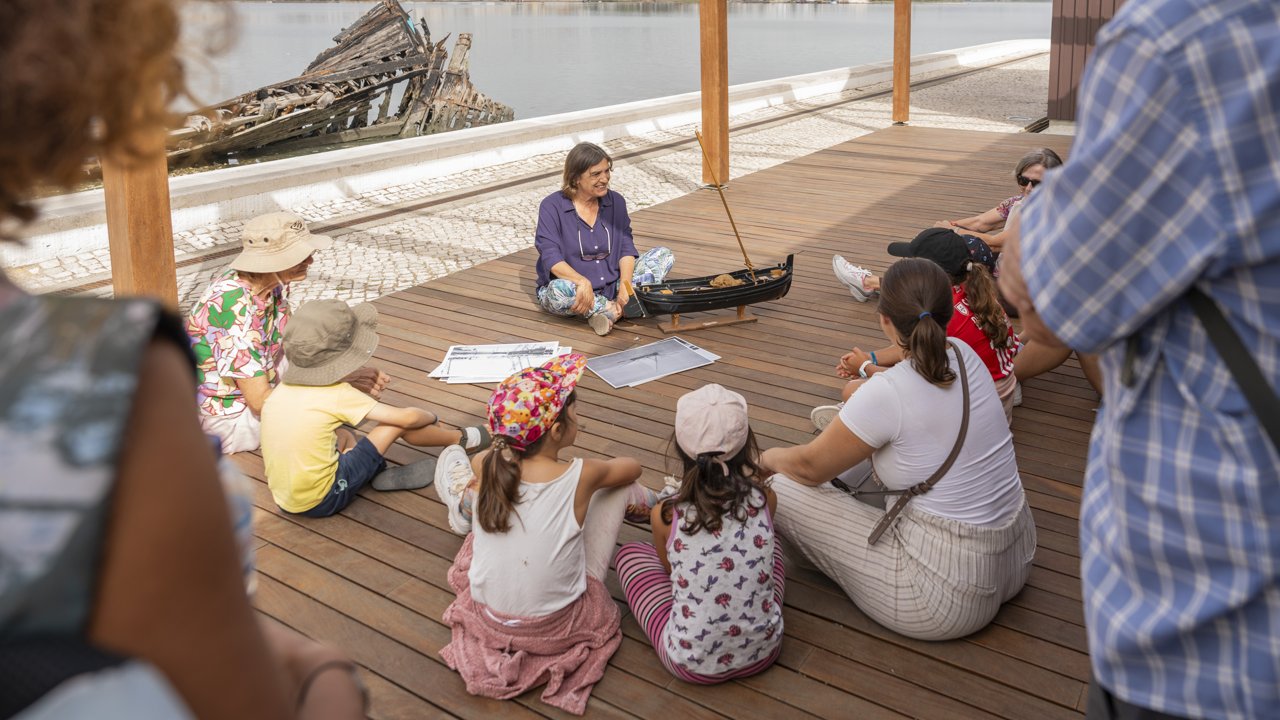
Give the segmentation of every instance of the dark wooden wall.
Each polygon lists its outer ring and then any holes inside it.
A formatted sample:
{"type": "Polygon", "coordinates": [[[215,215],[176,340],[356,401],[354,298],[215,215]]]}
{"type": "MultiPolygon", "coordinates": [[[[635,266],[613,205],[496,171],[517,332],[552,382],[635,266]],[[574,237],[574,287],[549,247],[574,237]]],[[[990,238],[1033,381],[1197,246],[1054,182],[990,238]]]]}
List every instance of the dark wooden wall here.
{"type": "Polygon", "coordinates": [[[1115,13],[1124,0],[1053,0],[1053,16],[1051,34],[1050,78],[1048,104],[1048,119],[1053,120],[1075,121],[1077,107],[1076,96],[1086,61],[1093,48],[1097,32],[1115,13]]]}

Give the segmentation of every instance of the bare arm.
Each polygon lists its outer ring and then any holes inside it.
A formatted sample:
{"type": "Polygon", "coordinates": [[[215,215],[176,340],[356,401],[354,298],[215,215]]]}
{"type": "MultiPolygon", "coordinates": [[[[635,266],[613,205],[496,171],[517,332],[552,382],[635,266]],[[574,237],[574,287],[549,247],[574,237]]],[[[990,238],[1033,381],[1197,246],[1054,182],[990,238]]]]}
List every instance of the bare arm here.
{"type": "Polygon", "coordinates": [[[671,572],[670,562],[667,556],[666,547],[670,532],[670,527],[663,518],[663,509],[666,503],[660,502],[651,510],[651,529],[657,554],[667,572],[671,572]]]}
{"type": "Polygon", "coordinates": [[[89,632],[89,639],[107,649],[148,660],[162,671],[197,717],[276,718],[292,716],[283,680],[271,658],[244,591],[237,551],[210,445],[200,431],[188,399],[195,386],[180,350],[165,343],[154,343],[144,356],[136,398],[147,398],[135,404],[125,438],[104,546],[103,561],[89,632]]]}
{"type": "Polygon", "coordinates": [[[584,521],[587,509],[594,493],[599,490],[625,486],[637,481],[642,473],[642,467],[636,459],[623,457],[605,461],[590,459],[583,460],[583,465],[575,497],[575,512],[580,525],[584,521]]]}
{"type": "Polygon", "coordinates": [[[385,425],[390,425],[406,429],[416,429],[426,427],[438,421],[436,415],[420,408],[412,407],[401,408],[381,403],[377,403],[364,418],[385,425]]]}
{"type": "Polygon", "coordinates": [[[770,471],[780,473],[801,484],[815,486],[828,482],[841,472],[870,457],[875,450],[849,430],[843,422],[832,422],[818,437],[806,444],[787,448],[771,448],[762,453],[762,462],[770,471]]]}
{"type": "Polygon", "coordinates": [[[620,307],[624,306],[628,301],[630,294],[628,290],[629,284],[634,274],[635,269],[636,257],[628,255],[619,258],[619,271],[620,273],[616,301],[620,307]]]}
{"type": "Polygon", "coordinates": [[[957,220],[943,221],[936,225],[946,227],[951,227],[985,233],[1000,227],[1005,223],[1005,218],[995,207],[978,215],[957,220]]]}
{"type": "Polygon", "coordinates": [[[265,375],[248,378],[236,378],[235,383],[245,400],[251,412],[256,416],[260,417],[264,402],[273,389],[265,375]]]}
{"type": "Polygon", "coordinates": [[[868,377],[875,373],[880,372],[902,361],[903,353],[900,347],[891,345],[874,351],[875,356],[856,347],[842,357],[837,366],[837,375],[841,377],[860,377],[858,371],[864,361],[872,361],[872,364],[866,366],[865,371],[868,377]]]}

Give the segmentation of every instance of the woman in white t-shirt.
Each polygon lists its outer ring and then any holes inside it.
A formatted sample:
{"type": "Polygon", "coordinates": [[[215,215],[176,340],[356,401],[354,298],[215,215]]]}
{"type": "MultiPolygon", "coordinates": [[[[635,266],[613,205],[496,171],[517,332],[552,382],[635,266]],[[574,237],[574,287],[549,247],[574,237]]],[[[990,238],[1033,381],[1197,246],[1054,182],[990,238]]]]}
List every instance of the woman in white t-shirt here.
{"type": "Polygon", "coordinates": [[[892,266],[882,280],[879,314],[882,330],[908,359],[866,381],[846,402],[838,418],[808,445],[766,450],[762,464],[778,473],[772,483],[779,500],[775,522],[781,534],[826,574],[836,580],[857,606],[882,625],[914,638],[938,640],[965,636],[989,624],[1001,605],[1021,589],[1030,571],[1036,543],[1035,527],[1021,484],[1011,437],[993,380],[982,361],[964,342],[948,343],[945,332],[952,310],[950,281],[940,267],[928,260],[906,259],[892,266]],[[905,490],[928,480],[947,460],[959,435],[964,414],[965,383],[957,382],[961,367],[968,380],[969,418],[964,440],[951,468],[924,494],[914,496],[875,544],[869,537],[885,516],[884,494],[865,494],[877,490],[905,490]]]}

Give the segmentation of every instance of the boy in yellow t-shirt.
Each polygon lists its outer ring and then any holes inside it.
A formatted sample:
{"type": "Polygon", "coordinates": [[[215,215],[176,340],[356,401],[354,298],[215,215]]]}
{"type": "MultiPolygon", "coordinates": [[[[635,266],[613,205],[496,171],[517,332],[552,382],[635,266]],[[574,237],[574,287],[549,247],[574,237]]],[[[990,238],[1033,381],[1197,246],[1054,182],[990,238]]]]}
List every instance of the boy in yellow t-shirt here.
{"type": "Polygon", "coordinates": [[[261,415],[261,444],[267,480],[276,504],[286,512],[311,517],[333,516],[352,501],[359,489],[371,482],[375,490],[418,489],[432,482],[435,462],[432,458],[388,470],[384,455],[398,437],[418,446],[444,446],[461,443],[469,452],[488,446],[489,435],[483,427],[453,429],[440,426],[434,413],[415,407],[400,408],[381,403],[341,379],[364,366],[377,346],[376,310],[368,303],[352,308],[339,299],[307,302],[295,312],[283,335],[284,352],[288,365],[281,384],[266,398],[261,415]],[[342,425],[357,425],[367,419],[379,423],[359,440],[342,425]]]}

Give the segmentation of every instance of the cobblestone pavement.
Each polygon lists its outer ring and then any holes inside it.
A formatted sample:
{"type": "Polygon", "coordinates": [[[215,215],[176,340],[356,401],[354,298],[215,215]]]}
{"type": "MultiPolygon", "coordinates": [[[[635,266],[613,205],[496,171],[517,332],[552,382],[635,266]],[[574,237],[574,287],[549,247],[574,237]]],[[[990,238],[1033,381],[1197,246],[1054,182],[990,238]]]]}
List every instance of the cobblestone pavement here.
{"type": "MultiPolygon", "coordinates": [[[[291,208],[316,225],[340,224],[333,248],[317,255],[308,279],[292,289],[293,302],[334,297],[354,302],[368,301],[531,246],[539,201],[557,188],[563,153],[555,153],[390,188],[358,197],[291,208]],[[556,177],[534,179],[520,185],[362,222],[361,218],[403,205],[416,205],[510,179],[554,173],[556,177]]],[[[890,126],[891,97],[855,98],[888,89],[887,83],[802,102],[772,107],[734,118],[734,125],[759,124],[731,133],[731,178],[739,177],[890,126]]],[[[912,90],[912,126],[1014,132],[1045,115],[1048,90],[1048,53],[912,90]]],[[[692,192],[701,185],[701,161],[696,143],[618,160],[612,186],[626,197],[631,209],[640,209],[692,192]]],[[[241,222],[230,222],[175,234],[180,305],[185,309],[194,301],[211,276],[223,271],[230,259],[226,254],[200,260],[200,256],[237,247],[241,222]]],[[[5,271],[14,281],[33,292],[61,291],[110,278],[108,250],[104,249],[5,271]]],[[[694,126],[606,143],[609,152],[618,155],[692,137],[694,126]]],[[[110,295],[109,283],[87,294],[110,295]]],[[[947,73],[943,72],[916,78],[918,83],[947,73]]]]}

